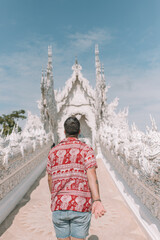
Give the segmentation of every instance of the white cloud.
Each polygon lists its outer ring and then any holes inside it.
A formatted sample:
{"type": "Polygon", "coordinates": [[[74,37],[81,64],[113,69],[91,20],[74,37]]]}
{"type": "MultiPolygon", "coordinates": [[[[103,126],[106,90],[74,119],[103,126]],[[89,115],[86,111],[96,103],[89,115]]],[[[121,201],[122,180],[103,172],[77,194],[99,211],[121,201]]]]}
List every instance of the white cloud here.
{"type": "Polygon", "coordinates": [[[101,44],[105,44],[110,42],[112,38],[111,33],[105,29],[94,29],[96,30],[89,31],[86,33],[81,33],[77,32],[74,34],[69,35],[69,37],[71,40],[71,45],[78,49],[80,51],[85,51],[89,48],[98,43],[101,44]]]}

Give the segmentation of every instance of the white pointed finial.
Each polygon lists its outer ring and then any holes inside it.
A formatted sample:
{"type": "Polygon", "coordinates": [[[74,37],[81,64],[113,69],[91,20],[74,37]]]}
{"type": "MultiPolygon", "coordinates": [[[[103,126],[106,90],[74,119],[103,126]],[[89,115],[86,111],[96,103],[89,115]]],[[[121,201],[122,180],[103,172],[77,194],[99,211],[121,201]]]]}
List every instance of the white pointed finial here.
{"type": "Polygon", "coordinates": [[[95,47],[95,60],[96,74],[96,79],[98,80],[100,76],[101,72],[101,67],[99,57],[99,53],[98,44],[96,44],[95,47]]]}
{"type": "Polygon", "coordinates": [[[48,47],[48,63],[52,63],[52,46],[50,44],[48,47]]]}
{"type": "Polygon", "coordinates": [[[97,45],[96,43],[95,48],[95,54],[98,55],[99,53],[98,43],[97,45]]]}
{"type": "Polygon", "coordinates": [[[75,63],[72,67],[72,69],[76,75],[79,75],[80,71],[81,73],[82,68],[80,64],[78,64],[78,61],[76,56],[75,61],[75,63]]]}
{"type": "Polygon", "coordinates": [[[75,65],[78,65],[77,55],[76,57],[75,55],[75,65]]]}

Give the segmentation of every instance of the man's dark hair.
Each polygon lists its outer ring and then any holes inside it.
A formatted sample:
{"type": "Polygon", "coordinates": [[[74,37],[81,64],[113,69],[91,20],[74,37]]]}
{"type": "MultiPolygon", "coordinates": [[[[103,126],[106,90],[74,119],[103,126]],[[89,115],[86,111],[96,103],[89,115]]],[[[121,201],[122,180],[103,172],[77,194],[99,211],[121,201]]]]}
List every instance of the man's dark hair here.
{"type": "Polygon", "coordinates": [[[78,119],[76,117],[72,116],[68,118],[67,118],[65,122],[64,121],[64,126],[65,132],[67,136],[70,135],[74,136],[78,136],[80,128],[80,123],[78,119]]]}

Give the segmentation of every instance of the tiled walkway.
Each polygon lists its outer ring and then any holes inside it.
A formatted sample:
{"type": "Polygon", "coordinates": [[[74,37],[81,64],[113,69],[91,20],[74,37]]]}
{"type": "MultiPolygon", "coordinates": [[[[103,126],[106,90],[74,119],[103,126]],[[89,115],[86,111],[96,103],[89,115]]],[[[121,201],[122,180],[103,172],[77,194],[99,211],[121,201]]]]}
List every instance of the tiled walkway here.
{"type": "MultiPolygon", "coordinates": [[[[3,233],[0,239],[3,240],[36,240],[34,239],[43,240],[56,240],[54,230],[52,225],[50,207],[50,195],[47,180],[47,176],[43,173],[40,179],[36,182],[32,188],[22,200],[20,204],[17,207],[4,222],[1,226],[1,233],[3,233]]],[[[138,222],[136,218],[127,205],[106,169],[101,159],[98,159],[98,168],[97,170],[100,188],[101,198],[107,212],[103,217],[97,220],[93,216],[90,230],[90,234],[87,240],[145,240],[150,239],[145,232],[141,226],[138,222]]]]}

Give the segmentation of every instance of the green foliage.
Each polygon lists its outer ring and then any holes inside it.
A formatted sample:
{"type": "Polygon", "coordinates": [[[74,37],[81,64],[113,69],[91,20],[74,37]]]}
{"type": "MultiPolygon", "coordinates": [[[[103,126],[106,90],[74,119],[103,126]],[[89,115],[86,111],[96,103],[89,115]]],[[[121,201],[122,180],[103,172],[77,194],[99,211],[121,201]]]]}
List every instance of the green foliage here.
{"type": "Polygon", "coordinates": [[[4,115],[0,116],[0,125],[2,126],[2,130],[0,130],[0,131],[4,131],[2,132],[3,136],[7,136],[9,133],[9,136],[12,132],[14,127],[16,127],[18,131],[18,132],[22,131],[21,127],[17,126],[16,120],[21,119],[26,119],[26,116],[24,116],[25,112],[25,110],[21,110],[17,111],[13,111],[11,114],[7,115],[3,114],[4,115]]]}

